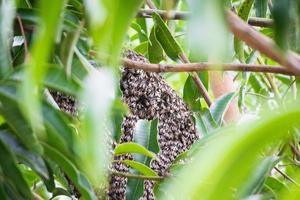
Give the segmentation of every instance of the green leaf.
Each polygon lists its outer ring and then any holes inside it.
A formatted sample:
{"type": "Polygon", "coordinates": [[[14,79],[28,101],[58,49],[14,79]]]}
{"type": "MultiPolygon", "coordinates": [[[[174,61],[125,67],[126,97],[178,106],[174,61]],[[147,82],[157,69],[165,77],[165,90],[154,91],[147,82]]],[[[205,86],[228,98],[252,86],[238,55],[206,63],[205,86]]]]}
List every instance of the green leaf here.
{"type": "Polygon", "coordinates": [[[50,7],[47,1],[39,1],[40,15],[40,25],[35,36],[34,41],[31,48],[31,55],[26,66],[25,71],[25,77],[23,82],[20,88],[20,92],[22,100],[21,105],[22,110],[25,115],[24,115],[31,125],[35,134],[39,137],[43,137],[44,135],[43,129],[41,125],[41,117],[40,104],[39,100],[40,96],[41,83],[46,73],[47,69],[47,65],[45,65],[48,60],[53,47],[55,43],[56,35],[58,31],[60,23],[60,17],[66,2],[65,0],[53,0],[50,7]]]}
{"type": "Polygon", "coordinates": [[[191,16],[189,21],[187,30],[188,36],[189,46],[191,50],[191,57],[195,59],[195,61],[203,61],[204,58],[210,57],[210,59],[224,59],[229,51],[228,46],[228,31],[226,25],[224,11],[224,7],[227,0],[188,0],[189,5],[189,9],[191,12],[191,16]]]}
{"type": "Polygon", "coordinates": [[[239,198],[243,199],[252,194],[255,194],[260,192],[265,182],[269,177],[268,177],[275,165],[280,161],[279,157],[274,156],[270,156],[265,158],[264,158],[252,173],[249,177],[247,181],[245,181],[245,185],[243,187],[238,193],[239,198]]]}
{"type": "MultiPolygon", "coordinates": [[[[245,21],[248,21],[248,19],[250,12],[252,6],[254,2],[254,0],[244,0],[241,5],[238,11],[238,16],[245,21]]],[[[245,62],[244,49],[243,45],[244,45],[238,38],[234,37],[234,46],[235,52],[238,58],[241,62],[245,62]]]]}
{"type": "Polygon", "coordinates": [[[10,49],[11,43],[10,45],[11,38],[13,35],[13,21],[15,16],[14,1],[8,0],[2,0],[0,3],[0,55],[0,79],[7,75],[11,70],[12,69],[11,62],[11,56],[10,49]]]}
{"type": "Polygon", "coordinates": [[[33,199],[30,189],[24,179],[21,173],[18,168],[17,169],[16,162],[14,156],[10,150],[5,145],[1,139],[0,142],[0,160],[1,174],[2,172],[6,183],[8,183],[9,187],[12,187],[14,191],[16,196],[20,196],[17,198],[22,199],[33,199]]]}
{"type": "MultiPolygon", "coordinates": [[[[144,181],[139,179],[129,179],[128,182],[128,184],[126,196],[128,199],[137,200],[142,196],[144,189],[144,181]]],[[[155,119],[151,121],[150,130],[148,133],[148,125],[146,129],[147,131],[147,143],[146,148],[150,151],[156,153],[160,152],[159,151],[159,147],[157,139],[157,131],[158,133],[157,127],[158,123],[158,119],[155,119]]],[[[146,166],[150,166],[151,157],[146,157],[144,163],[146,166]]]]}
{"type": "Polygon", "coordinates": [[[136,18],[136,23],[139,25],[146,35],[148,35],[147,25],[146,20],[146,18],[136,18]]]}
{"type": "Polygon", "coordinates": [[[72,77],[70,77],[68,78],[66,74],[62,68],[57,66],[51,65],[49,68],[47,73],[44,79],[44,85],[49,88],[71,95],[76,96],[78,93],[81,87],[81,84],[77,81],[75,76],[72,73],[72,77]]]}
{"type": "Polygon", "coordinates": [[[185,102],[192,111],[196,112],[200,110],[201,110],[201,106],[200,99],[202,96],[199,91],[195,83],[192,78],[193,77],[189,75],[184,85],[183,94],[183,98],[185,102]]]}
{"type": "Polygon", "coordinates": [[[275,40],[279,47],[280,47],[285,50],[288,47],[287,44],[289,29],[291,21],[289,20],[291,19],[289,14],[290,10],[291,1],[289,0],[275,0],[273,4],[272,14],[274,19],[274,20],[275,40]]]}
{"type": "Polygon", "coordinates": [[[19,105],[17,101],[18,98],[16,89],[17,85],[13,83],[2,83],[0,86],[0,114],[4,117],[6,121],[9,126],[18,137],[18,138],[24,146],[30,150],[32,150],[35,152],[41,152],[42,148],[38,142],[36,137],[33,133],[31,126],[29,125],[21,112],[20,108],[19,110],[19,105]]]}
{"type": "Polygon", "coordinates": [[[158,41],[156,35],[156,26],[153,26],[153,27],[150,33],[148,45],[148,56],[150,63],[159,63],[162,59],[163,61],[163,49],[159,42],[158,41]]]}
{"type": "Polygon", "coordinates": [[[155,23],[155,35],[157,39],[161,45],[165,52],[171,59],[176,61],[182,53],[183,52],[180,46],[172,35],[169,29],[165,23],[160,16],[160,15],[155,12],[152,15],[152,17],[155,23]]]}
{"type": "MultiPolygon", "coordinates": [[[[153,119],[150,126],[150,130],[148,142],[147,149],[150,149],[148,150],[157,154],[160,150],[160,148],[158,142],[158,119],[154,119],[154,121],[153,119]]],[[[148,164],[151,162],[149,161],[150,162],[145,162],[148,164]]]]}
{"type": "MultiPolygon", "coordinates": [[[[241,85],[239,91],[238,105],[241,111],[243,112],[244,108],[245,97],[246,95],[247,87],[249,79],[251,75],[251,73],[249,72],[242,72],[242,78],[241,85]]],[[[247,64],[256,62],[257,57],[256,52],[254,49],[250,54],[246,61],[247,64]]]]}
{"type": "Polygon", "coordinates": [[[39,155],[33,152],[31,152],[24,148],[24,146],[18,142],[16,137],[12,134],[14,133],[9,133],[9,130],[0,130],[0,140],[9,148],[11,152],[13,152],[18,159],[20,161],[28,166],[43,178],[45,179],[49,179],[48,170],[44,161],[39,155]]]}
{"type": "Polygon", "coordinates": [[[84,199],[91,200],[95,200],[97,199],[94,193],[91,185],[85,177],[75,166],[71,161],[62,154],[52,147],[44,143],[43,142],[43,146],[45,151],[45,156],[49,158],[59,165],[71,180],[79,190],[82,195],[84,199]]]}
{"type": "MultiPolygon", "coordinates": [[[[289,190],[289,189],[283,182],[278,179],[271,176],[270,176],[265,179],[265,183],[264,183],[267,187],[272,189],[272,190],[277,192],[280,193],[280,192],[285,190],[289,190]]],[[[289,196],[288,194],[287,196],[289,196]]]]}
{"type": "Polygon", "coordinates": [[[220,97],[212,103],[211,108],[210,106],[210,111],[217,124],[221,124],[223,119],[224,115],[228,108],[235,95],[235,93],[233,92],[224,95],[220,97]]]}
{"type": "Polygon", "coordinates": [[[254,5],[256,12],[256,16],[259,17],[265,18],[266,16],[268,4],[268,0],[255,0],[254,5]]]}
{"type": "Polygon", "coordinates": [[[205,108],[202,109],[202,110],[195,113],[195,117],[196,125],[198,132],[204,135],[205,136],[212,132],[214,130],[219,127],[218,125],[211,114],[209,109],[205,108]]]}
{"type": "Polygon", "coordinates": [[[147,41],[142,43],[141,43],[137,46],[134,48],[134,51],[140,54],[144,55],[148,52],[148,48],[149,42],[147,41]]]}
{"type": "Polygon", "coordinates": [[[261,158],[262,151],[269,147],[271,151],[277,142],[284,142],[289,129],[294,127],[299,127],[300,108],[294,107],[286,111],[280,110],[266,117],[247,125],[244,124],[239,126],[223,129],[217,133],[213,134],[195,151],[193,155],[191,164],[186,164],[175,174],[160,185],[160,192],[157,199],[183,199],[188,196],[192,199],[214,200],[215,199],[230,199],[235,198],[235,191],[240,191],[245,184],[245,181],[261,162],[261,158]]]}
{"type": "Polygon", "coordinates": [[[135,16],[138,9],[142,4],[144,2],[141,0],[129,0],[131,1],[117,0],[113,1],[107,0],[99,1],[89,0],[85,0],[85,6],[86,12],[88,16],[89,28],[92,36],[94,40],[95,44],[98,48],[100,54],[111,55],[106,59],[101,60],[109,66],[116,66],[119,61],[119,54],[120,56],[123,41],[125,38],[127,30],[130,24],[133,17],[135,16]]]}
{"type": "Polygon", "coordinates": [[[247,21],[250,13],[250,11],[254,2],[254,0],[243,0],[243,1],[240,7],[239,8],[238,12],[238,16],[245,21],[247,21]]]}
{"type": "Polygon", "coordinates": [[[78,29],[78,30],[66,33],[61,45],[60,50],[60,55],[62,62],[62,63],[64,66],[65,67],[67,76],[70,77],[72,69],[71,70],[72,64],[72,62],[74,53],[74,49],[79,38],[81,29],[78,29]]]}
{"type": "Polygon", "coordinates": [[[148,41],[148,39],[147,35],[138,23],[132,22],[131,24],[131,28],[132,28],[137,32],[139,37],[140,43],[147,41],[148,41]]]}
{"type": "Polygon", "coordinates": [[[44,102],[42,106],[42,113],[47,136],[43,141],[48,142],[46,143],[50,145],[58,150],[71,160],[74,160],[73,156],[74,150],[74,139],[76,136],[75,128],[73,127],[71,122],[65,114],[52,106],[48,103],[44,102]]]}
{"type": "MultiPolygon", "coordinates": [[[[72,77],[68,78],[63,68],[57,65],[48,65],[48,70],[43,81],[43,83],[46,87],[71,95],[75,96],[78,94],[80,87],[81,89],[81,84],[77,82],[75,75],[72,74],[72,77]]],[[[8,77],[8,80],[16,81],[21,82],[24,80],[24,69],[21,65],[12,75],[8,77]]]]}
{"type": "Polygon", "coordinates": [[[144,175],[149,176],[158,176],[156,172],[147,166],[139,162],[131,160],[123,160],[119,161],[129,166],[134,169],[135,169],[144,175]]]}
{"type": "Polygon", "coordinates": [[[56,188],[55,189],[53,192],[53,194],[51,198],[49,199],[51,200],[58,196],[65,195],[63,196],[67,196],[71,198],[72,198],[72,196],[69,192],[62,188],[58,188],[60,187],[56,188]]]}
{"type": "Polygon", "coordinates": [[[127,143],[124,143],[120,144],[115,148],[114,153],[116,155],[131,153],[136,153],[144,155],[150,157],[154,159],[156,159],[156,154],[148,150],[144,147],[136,143],[130,142],[127,143]]]}
{"type": "Polygon", "coordinates": [[[114,97],[115,85],[114,77],[112,76],[112,72],[107,69],[103,68],[98,70],[94,69],[87,77],[84,82],[82,91],[79,96],[80,102],[83,106],[81,116],[81,122],[79,130],[79,137],[75,137],[75,151],[79,158],[80,167],[84,172],[92,183],[94,185],[101,185],[105,186],[109,183],[106,176],[110,159],[109,152],[111,147],[109,145],[109,136],[106,129],[109,122],[107,115],[110,111],[110,107],[114,97]]]}

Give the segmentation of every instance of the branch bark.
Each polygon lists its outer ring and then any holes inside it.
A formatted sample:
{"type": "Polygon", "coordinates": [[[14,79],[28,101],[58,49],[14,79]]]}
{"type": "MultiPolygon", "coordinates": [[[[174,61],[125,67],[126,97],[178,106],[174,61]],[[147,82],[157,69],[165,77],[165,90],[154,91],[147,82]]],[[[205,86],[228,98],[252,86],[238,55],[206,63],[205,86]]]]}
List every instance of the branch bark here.
{"type": "Polygon", "coordinates": [[[123,59],[123,63],[125,67],[136,69],[140,69],[151,72],[186,72],[209,71],[240,71],[259,72],[263,72],[279,74],[292,75],[300,75],[300,73],[294,73],[292,70],[279,66],[261,65],[255,64],[229,63],[222,64],[208,63],[205,62],[201,63],[196,63],[174,64],[157,64],[143,63],[134,61],[127,59],[123,59]]]}
{"type": "MultiPolygon", "coordinates": [[[[152,9],[140,9],[137,15],[137,17],[146,18],[151,18],[152,13],[156,11],[162,18],[166,18],[170,20],[185,20],[189,18],[190,14],[190,12],[182,11],[172,11],[156,10],[152,7],[148,6],[152,9]]],[[[250,17],[248,21],[248,24],[253,26],[264,27],[272,27],[273,25],[273,20],[264,18],[260,18],[250,17]]]]}

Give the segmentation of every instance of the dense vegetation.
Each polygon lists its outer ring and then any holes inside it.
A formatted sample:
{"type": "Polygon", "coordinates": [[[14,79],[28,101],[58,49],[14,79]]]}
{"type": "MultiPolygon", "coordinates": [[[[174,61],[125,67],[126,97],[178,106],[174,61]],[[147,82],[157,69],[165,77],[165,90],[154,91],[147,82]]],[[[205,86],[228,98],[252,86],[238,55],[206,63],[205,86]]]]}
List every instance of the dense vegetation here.
{"type": "Polygon", "coordinates": [[[107,199],[109,189],[113,183],[112,177],[122,177],[127,180],[126,199],[139,199],[144,193],[144,180],[153,181],[156,199],[288,199],[300,199],[300,108],[299,104],[300,44],[300,0],[294,0],[80,0],[0,0],[0,199],[107,199]],[[138,99],[144,107],[135,106],[131,101],[123,102],[126,98],[125,89],[120,87],[120,82],[130,79],[119,72],[130,69],[142,76],[135,82],[147,81],[143,86],[151,92],[160,92],[168,96],[175,103],[169,105],[170,114],[158,119],[143,111],[149,99],[138,99]],[[163,132],[174,134],[182,132],[180,124],[187,122],[188,138],[197,131],[199,138],[195,136],[179,153],[163,174],[149,163],[159,161],[162,142],[163,132]],[[139,120],[134,130],[133,141],[121,141],[124,130],[124,117],[133,113],[135,108],[147,120],[139,120]],[[173,116],[181,116],[182,121],[176,121],[176,125],[159,128],[173,120],[173,116]],[[152,91],[148,80],[156,80],[160,88],[152,91]],[[131,169],[124,172],[113,168],[118,165],[131,169]],[[128,58],[128,52],[132,53],[137,59],[128,58]]]}

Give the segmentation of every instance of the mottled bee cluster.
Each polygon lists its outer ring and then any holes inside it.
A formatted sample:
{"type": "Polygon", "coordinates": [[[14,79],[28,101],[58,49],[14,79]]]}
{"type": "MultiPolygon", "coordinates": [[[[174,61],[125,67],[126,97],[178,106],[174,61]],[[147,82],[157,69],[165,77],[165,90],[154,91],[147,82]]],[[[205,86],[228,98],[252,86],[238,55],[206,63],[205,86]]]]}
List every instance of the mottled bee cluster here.
{"type": "Polygon", "coordinates": [[[63,93],[57,91],[51,90],[50,89],[50,93],[54,100],[56,102],[60,109],[69,114],[74,115],[72,116],[76,116],[78,115],[76,106],[76,102],[75,97],[67,95],[63,93]]]}
{"type": "MultiPolygon", "coordinates": [[[[131,115],[125,118],[123,122],[123,134],[119,143],[132,141],[135,125],[139,119],[143,119],[152,120],[157,118],[159,122],[158,127],[158,140],[160,151],[157,156],[158,160],[152,160],[149,166],[153,169],[161,176],[165,176],[171,164],[179,154],[188,149],[199,137],[196,131],[191,112],[183,101],[176,93],[163,79],[158,73],[148,72],[141,70],[124,68],[122,71],[122,76],[120,84],[120,87],[123,93],[123,101],[130,107],[131,115]]],[[[127,179],[122,177],[113,176],[110,181],[109,198],[118,200],[125,199],[127,179]]],[[[153,193],[154,181],[144,181],[144,195],[139,199],[146,200],[156,199],[153,193]]],[[[126,57],[135,61],[142,62],[148,62],[144,57],[131,51],[126,51],[126,57]]],[[[129,170],[127,166],[119,162],[113,165],[114,170],[122,172],[126,172],[129,170]]],[[[128,159],[133,159],[129,154],[115,158],[119,160],[128,159]]]]}

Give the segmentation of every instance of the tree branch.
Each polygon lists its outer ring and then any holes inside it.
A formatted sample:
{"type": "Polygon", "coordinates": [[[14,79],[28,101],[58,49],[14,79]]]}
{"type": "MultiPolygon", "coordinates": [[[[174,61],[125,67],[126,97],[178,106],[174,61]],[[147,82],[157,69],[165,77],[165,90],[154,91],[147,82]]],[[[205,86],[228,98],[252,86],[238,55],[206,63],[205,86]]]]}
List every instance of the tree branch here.
{"type": "MultiPolygon", "coordinates": [[[[190,12],[182,11],[166,11],[162,10],[146,9],[140,9],[137,15],[137,17],[146,18],[150,18],[152,17],[152,13],[156,11],[162,18],[166,18],[170,20],[185,20],[189,18],[190,14],[190,12]]],[[[264,27],[272,27],[273,25],[273,20],[264,18],[260,18],[250,17],[248,21],[248,24],[253,26],[264,27]]]]}
{"type": "Polygon", "coordinates": [[[145,71],[154,72],[185,72],[208,71],[240,71],[259,72],[263,72],[279,74],[292,75],[300,75],[300,73],[295,73],[288,69],[283,67],[277,66],[264,65],[252,64],[232,63],[219,64],[203,62],[204,63],[196,63],[174,64],[156,64],[144,63],[133,61],[129,59],[123,59],[123,65],[128,68],[137,69],[141,69],[145,71]]]}

